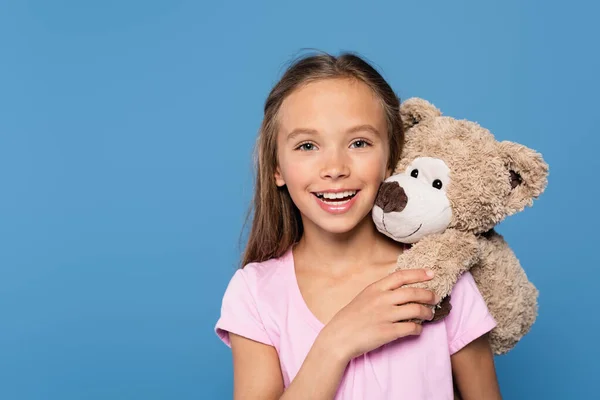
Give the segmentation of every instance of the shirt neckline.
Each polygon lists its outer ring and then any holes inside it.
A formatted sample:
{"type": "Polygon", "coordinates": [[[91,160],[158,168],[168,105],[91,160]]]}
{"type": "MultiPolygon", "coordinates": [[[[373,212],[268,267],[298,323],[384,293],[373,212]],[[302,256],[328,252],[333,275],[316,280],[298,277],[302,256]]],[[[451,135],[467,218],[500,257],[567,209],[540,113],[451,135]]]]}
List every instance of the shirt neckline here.
{"type": "Polygon", "coordinates": [[[300,312],[302,313],[303,317],[310,326],[317,331],[322,330],[325,325],[317,318],[309,308],[303,297],[298,284],[295,268],[295,263],[293,253],[293,246],[291,246],[286,253],[285,258],[288,273],[290,281],[290,289],[292,297],[300,312]]]}
{"type": "MultiPolygon", "coordinates": [[[[293,244],[287,251],[284,256],[284,261],[290,284],[290,289],[293,300],[303,317],[311,327],[318,332],[322,330],[325,325],[315,316],[306,303],[300,290],[295,269],[295,262],[293,254],[293,244]]],[[[404,251],[410,248],[411,244],[404,244],[404,251]]]]}

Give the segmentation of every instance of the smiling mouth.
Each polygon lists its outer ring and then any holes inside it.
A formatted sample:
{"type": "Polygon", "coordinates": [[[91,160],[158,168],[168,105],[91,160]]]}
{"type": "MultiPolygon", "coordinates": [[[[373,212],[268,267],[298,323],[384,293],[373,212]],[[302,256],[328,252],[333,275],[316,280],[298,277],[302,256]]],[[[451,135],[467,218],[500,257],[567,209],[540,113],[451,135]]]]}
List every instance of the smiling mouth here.
{"type": "Polygon", "coordinates": [[[320,193],[316,192],[311,193],[321,201],[327,204],[342,204],[347,202],[353,198],[358,194],[360,190],[350,190],[346,191],[339,192],[335,194],[323,192],[320,193]]]}
{"type": "Polygon", "coordinates": [[[421,228],[423,224],[421,223],[417,229],[408,235],[399,237],[394,236],[387,228],[385,225],[385,212],[382,216],[382,223],[386,232],[388,232],[393,239],[398,240],[407,238],[413,235],[418,232],[421,228]]]}

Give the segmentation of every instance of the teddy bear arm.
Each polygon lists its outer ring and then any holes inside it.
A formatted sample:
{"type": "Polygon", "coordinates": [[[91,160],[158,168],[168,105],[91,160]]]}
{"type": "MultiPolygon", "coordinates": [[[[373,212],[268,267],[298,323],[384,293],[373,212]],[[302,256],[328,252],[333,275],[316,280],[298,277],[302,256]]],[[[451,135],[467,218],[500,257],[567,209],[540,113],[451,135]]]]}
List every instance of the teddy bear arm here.
{"type": "Polygon", "coordinates": [[[529,280],[519,261],[510,247],[500,234],[493,230],[480,237],[481,256],[479,263],[470,270],[490,312],[498,324],[490,333],[490,343],[494,354],[504,354],[511,350],[522,337],[529,331],[537,316],[538,304],[538,290],[529,280]]]}
{"type": "Polygon", "coordinates": [[[421,287],[433,291],[442,299],[449,295],[459,276],[477,262],[479,255],[479,244],[474,234],[449,228],[442,233],[425,237],[399,256],[395,270],[423,268],[433,270],[435,274],[434,278],[429,281],[406,285],[412,287],[421,287]]]}

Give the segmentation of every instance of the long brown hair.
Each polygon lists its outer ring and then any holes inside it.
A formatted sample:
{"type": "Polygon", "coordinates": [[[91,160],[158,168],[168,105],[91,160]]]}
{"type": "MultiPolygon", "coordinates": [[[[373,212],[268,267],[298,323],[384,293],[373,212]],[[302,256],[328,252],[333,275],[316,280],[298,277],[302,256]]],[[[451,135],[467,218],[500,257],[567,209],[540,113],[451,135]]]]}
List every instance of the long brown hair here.
{"type": "Polygon", "coordinates": [[[371,88],[381,101],[386,115],[390,148],[388,166],[392,171],[400,156],[404,140],[404,135],[399,110],[400,100],[385,79],[364,59],[353,53],[345,52],[337,57],[323,52],[302,56],[292,62],[279,81],[272,89],[265,102],[263,120],[259,131],[254,160],[256,172],[254,197],[248,215],[254,210],[252,224],[247,244],[242,258],[241,267],[252,262],[260,262],[283,255],[289,247],[301,238],[303,229],[299,211],[292,201],[286,186],[278,187],[275,183],[275,172],[277,165],[277,149],[276,145],[278,125],[277,118],[280,107],[285,98],[300,86],[322,79],[343,78],[355,79],[363,82],[371,88]]]}

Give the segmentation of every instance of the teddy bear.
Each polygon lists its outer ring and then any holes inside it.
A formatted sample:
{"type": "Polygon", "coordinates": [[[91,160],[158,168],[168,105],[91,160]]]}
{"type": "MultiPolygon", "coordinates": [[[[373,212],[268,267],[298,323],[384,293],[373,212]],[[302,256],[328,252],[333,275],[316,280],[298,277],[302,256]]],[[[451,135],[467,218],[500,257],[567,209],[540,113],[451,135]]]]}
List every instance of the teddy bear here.
{"type": "Polygon", "coordinates": [[[435,275],[431,281],[410,285],[430,289],[443,299],[435,308],[434,322],[444,317],[451,311],[451,290],[462,273],[470,271],[497,325],[490,333],[489,340],[494,354],[506,354],[529,331],[537,316],[538,308],[538,290],[528,279],[517,258],[504,239],[494,228],[499,222],[529,206],[546,188],[549,167],[539,153],[518,143],[496,140],[490,131],[475,122],[444,116],[432,103],[420,98],[411,98],[401,103],[400,111],[405,133],[403,152],[392,175],[381,184],[371,213],[378,230],[389,237],[410,247],[399,256],[394,270],[420,268],[434,269],[435,275]]]}

